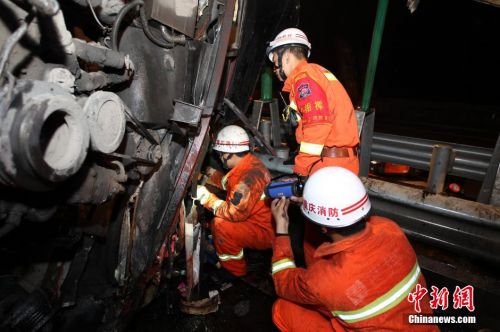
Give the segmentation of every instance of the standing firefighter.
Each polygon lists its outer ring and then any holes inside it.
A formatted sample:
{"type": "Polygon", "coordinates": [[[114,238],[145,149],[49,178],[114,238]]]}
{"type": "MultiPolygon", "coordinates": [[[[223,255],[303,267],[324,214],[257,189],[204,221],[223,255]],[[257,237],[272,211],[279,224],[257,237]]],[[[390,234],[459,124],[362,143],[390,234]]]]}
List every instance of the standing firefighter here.
{"type": "Polygon", "coordinates": [[[270,173],[261,161],[249,152],[249,138],[245,130],[240,127],[232,125],[224,128],[218,133],[213,149],[217,152],[225,167],[231,170],[220,180],[222,188],[227,191],[226,199],[222,200],[208,191],[205,186],[198,186],[197,196],[203,206],[213,211],[214,217],[211,226],[216,251],[222,267],[236,276],[244,276],[246,272],[246,262],[244,258],[244,248],[259,249],[271,249],[274,236],[274,230],[272,224],[272,214],[269,206],[264,199],[264,190],[271,178],[270,173]]]}
{"type": "Polygon", "coordinates": [[[279,297],[273,307],[273,320],[281,331],[343,331],[348,330],[391,331],[439,331],[435,325],[409,325],[408,315],[415,314],[432,315],[428,297],[422,297],[417,310],[408,295],[426,285],[413,249],[401,229],[391,220],[376,216],[368,216],[371,206],[367,193],[362,183],[355,174],[341,167],[325,167],[314,174],[306,181],[301,209],[303,214],[312,222],[319,225],[329,240],[318,247],[314,254],[317,261],[306,269],[296,268],[288,235],[288,199],[273,200],[272,209],[276,224],[277,236],[275,240],[272,270],[276,291],[279,297]]]}
{"type": "MultiPolygon", "coordinates": [[[[279,80],[284,82],[283,91],[289,92],[290,107],[299,121],[295,134],[297,141],[300,145],[299,153],[295,158],[294,172],[303,176],[308,176],[320,169],[327,166],[338,166],[346,168],[358,175],[359,169],[359,161],[357,155],[357,149],[359,142],[356,118],[351,100],[343,86],[331,72],[320,66],[307,61],[310,54],[311,46],[306,35],[301,30],[294,28],[288,28],[279,33],[269,45],[266,52],[270,60],[274,63],[275,73],[279,80]]],[[[312,262],[312,254],[322,240],[320,236],[313,225],[306,224],[304,238],[304,254],[307,265],[312,262]]]]}
{"type": "Polygon", "coordinates": [[[351,100],[343,86],[331,72],[321,66],[307,62],[310,52],[311,46],[306,35],[301,30],[294,28],[282,30],[269,45],[266,52],[270,60],[274,62],[275,73],[280,81],[284,81],[283,91],[290,93],[290,107],[299,119],[298,126],[296,130],[296,138],[301,147],[295,159],[294,173],[304,176],[308,176],[324,166],[339,166],[344,167],[357,174],[359,170],[357,154],[357,146],[359,142],[356,118],[351,100]]]}

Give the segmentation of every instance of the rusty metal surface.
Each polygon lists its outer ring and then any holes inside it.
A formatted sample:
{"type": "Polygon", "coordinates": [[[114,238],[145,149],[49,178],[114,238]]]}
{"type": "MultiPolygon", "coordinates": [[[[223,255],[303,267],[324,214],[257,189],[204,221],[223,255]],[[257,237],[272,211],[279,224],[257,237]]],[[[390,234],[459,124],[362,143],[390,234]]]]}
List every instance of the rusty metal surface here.
{"type": "MultiPolygon", "coordinates": [[[[201,121],[201,125],[199,134],[193,140],[190,144],[187,150],[187,154],[181,170],[178,175],[170,201],[159,223],[157,228],[165,227],[165,221],[171,220],[178,210],[180,202],[186,191],[186,187],[190,181],[194,167],[197,163],[201,161],[200,150],[203,145],[203,141],[207,138],[206,134],[209,128],[210,118],[204,117],[201,121]]],[[[208,92],[202,106],[212,109],[215,104],[222,72],[225,60],[225,55],[230,36],[232,15],[234,11],[234,1],[230,0],[225,3],[223,23],[221,24],[220,39],[218,42],[218,48],[215,57],[216,61],[210,83],[208,92]]]]}

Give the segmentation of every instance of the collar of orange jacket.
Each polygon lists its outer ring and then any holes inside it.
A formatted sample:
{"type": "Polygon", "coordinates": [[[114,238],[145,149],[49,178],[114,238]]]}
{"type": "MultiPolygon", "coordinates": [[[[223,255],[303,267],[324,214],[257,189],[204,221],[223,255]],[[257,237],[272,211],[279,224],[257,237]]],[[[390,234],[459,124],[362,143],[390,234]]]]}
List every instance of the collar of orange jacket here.
{"type": "Polygon", "coordinates": [[[294,69],[290,75],[290,77],[289,75],[284,83],[284,85],[282,91],[286,92],[290,92],[292,88],[292,83],[293,85],[294,78],[301,70],[304,66],[308,64],[307,60],[301,60],[294,69]]]}
{"type": "Polygon", "coordinates": [[[250,163],[250,159],[252,158],[252,154],[249,152],[248,154],[241,159],[235,167],[234,167],[227,173],[226,178],[228,178],[235,174],[239,174],[243,168],[244,169],[246,166],[246,165],[250,163]]]}
{"type": "Polygon", "coordinates": [[[337,242],[331,243],[330,242],[321,244],[316,250],[314,254],[314,258],[320,258],[338,253],[349,249],[355,247],[359,243],[364,241],[368,237],[372,234],[372,226],[368,219],[365,229],[361,233],[350,236],[337,242]]]}

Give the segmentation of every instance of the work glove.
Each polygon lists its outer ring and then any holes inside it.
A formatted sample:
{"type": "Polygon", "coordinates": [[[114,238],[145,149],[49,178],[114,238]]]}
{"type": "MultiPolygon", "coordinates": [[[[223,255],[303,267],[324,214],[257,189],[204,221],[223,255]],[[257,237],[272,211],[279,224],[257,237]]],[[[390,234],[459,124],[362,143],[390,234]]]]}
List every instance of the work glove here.
{"type": "Polygon", "coordinates": [[[196,199],[199,200],[202,205],[203,205],[208,201],[210,194],[210,193],[206,187],[202,185],[198,185],[197,188],[197,190],[196,199]]]}

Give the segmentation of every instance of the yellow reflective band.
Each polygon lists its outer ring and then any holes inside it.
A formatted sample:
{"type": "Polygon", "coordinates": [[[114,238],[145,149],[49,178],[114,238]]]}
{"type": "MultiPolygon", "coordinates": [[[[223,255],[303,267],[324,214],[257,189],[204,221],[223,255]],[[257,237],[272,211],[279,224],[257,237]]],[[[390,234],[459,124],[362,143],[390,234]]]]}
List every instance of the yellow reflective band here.
{"type": "Polygon", "coordinates": [[[244,252],[242,248],[241,250],[237,255],[221,254],[217,253],[219,260],[223,261],[234,260],[241,260],[244,256],[244,252]]]}
{"type": "Polygon", "coordinates": [[[298,107],[297,109],[297,106],[293,100],[290,102],[290,103],[289,107],[296,111],[297,111],[298,107]]]}
{"type": "Polygon", "coordinates": [[[227,190],[226,185],[227,187],[227,180],[228,182],[227,176],[223,176],[223,178],[221,180],[221,184],[223,189],[226,190],[227,190]]]}
{"type": "Polygon", "coordinates": [[[287,258],[280,260],[273,263],[272,266],[272,275],[283,270],[292,268],[296,268],[294,261],[288,258],[287,258]]]}
{"type": "Polygon", "coordinates": [[[331,81],[337,80],[337,79],[333,74],[329,72],[325,72],[324,74],[327,79],[331,81]]]}
{"type": "Polygon", "coordinates": [[[323,148],[324,145],[305,142],[301,142],[300,145],[300,153],[304,153],[312,155],[317,155],[317,156],[321,155],[323,148]]]}
{"type": "Polygon", "coordinates": [[[352,323],[364,320],[384,313],[402,302],[408,295],[415,286],[418,280],[420,273],[420,268],[417,262],[410,273],[401,281],[388,292],[374,301],[360,309],[349,311],[332,311],[332,314],[340,318],[346,322],[352,323]]]}
{"type": "Polygon", "coordinates": [[[215,201],[212,208],[213,209],[213,213],[215,216],[217,209],[225,202],[222,200],[218,200],[216,201],[215,201]]]}

